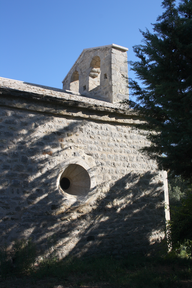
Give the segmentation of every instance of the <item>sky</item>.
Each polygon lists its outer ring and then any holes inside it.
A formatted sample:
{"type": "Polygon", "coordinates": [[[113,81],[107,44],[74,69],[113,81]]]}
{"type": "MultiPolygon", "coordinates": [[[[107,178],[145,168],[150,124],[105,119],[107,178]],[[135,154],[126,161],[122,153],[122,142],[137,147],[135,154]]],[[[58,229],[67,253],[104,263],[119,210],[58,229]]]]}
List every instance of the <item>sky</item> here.
{"type": "MultiPolygon", "coordinates": [[[[133,51],[133,46],[138,45],[142,43],[142,36],[138,29],[145,31],[146,27],[152,32],[152,27],[151,23],[155,23],[158,16],[162,14],[161,0],[0,0],[0,77],[3,77],[58,88],[62,88],[62,82],[65,77],[81,53],[83,49],[88,48],[107,45],[114,43],[128,48],[128,61],[137,61],[133,51]]],[[[129,66],[129,77],[136,78],[129,66]]]]}

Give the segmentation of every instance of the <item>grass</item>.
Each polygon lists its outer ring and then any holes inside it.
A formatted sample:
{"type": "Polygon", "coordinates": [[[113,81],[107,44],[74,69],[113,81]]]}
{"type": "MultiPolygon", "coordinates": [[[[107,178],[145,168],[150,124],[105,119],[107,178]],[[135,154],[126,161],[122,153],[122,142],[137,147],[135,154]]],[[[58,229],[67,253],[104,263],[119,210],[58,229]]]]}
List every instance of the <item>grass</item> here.
{"type": "Polygon", "coordinates": [[[12,254],[6,252],[6,250],[0,252],[0,288],[6,288],[10,287],[15,288],[19,287],[26,288],[41,288],[45,287],[50,288],[80,287],[84,288],[113,287],[119,287],[143,288],[147,287],[156,288],[176,287],[187,288],[192,287],[192,259],[180,258],[176,254],[171,253],[161,257],[147,257],[140,255],[130,255],[121,259],[116,259],[109,256],[103,257],[96,257],[80,259],[74,258],[68,258],[59,261],[55,258],[43,259],[39,262],[36,262],[36,249],[34,245],[30,242],[20,242],[16,244],[12,254]]]}

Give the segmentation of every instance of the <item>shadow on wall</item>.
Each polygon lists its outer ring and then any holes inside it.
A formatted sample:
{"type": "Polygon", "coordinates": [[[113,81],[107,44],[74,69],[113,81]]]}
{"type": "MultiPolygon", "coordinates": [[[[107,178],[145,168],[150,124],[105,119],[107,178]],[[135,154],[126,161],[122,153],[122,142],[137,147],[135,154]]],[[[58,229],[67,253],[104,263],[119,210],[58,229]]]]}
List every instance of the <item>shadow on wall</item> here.
{"type": "MultiPolygon", "coordinates": [[[[120,179],[116,182],[106,194],[104,190],[100,198],[91,209],[85,205],[72,210],[73,213],[78,212],[77,219],[70,221],[69,228],[73,226],[73,232],[76,237],[76,244],[69,255],[87,256],[93,254],[108,254],[116,256],[122,256],[132,252],[142,252],[140,253],[156,252],[162,248],[161,240],[164,238],[164,232],[162,229],[164,222],[162,218],[164,211],[164,206],[157,201],[158,196],[162,197],[162,191],[158,184],[153,182],[153,178],[156,176],[155,173],[145,173],[142,176],[134,173],[130,173],[120,179]],[[81,220],[81,230],[78,226],[81,220]],[[160,235],[157,233],[162,232],[160,235]]],[[[66,232],[62,235],[68,237],[70,233],[66,232]]],[[[65,215],[70,212],[66,211],[65,215]]]]}
{"type": "Polygon", "coordinates": [[[1,148],[0,158],[3,175],[1,179],[1,188],[0,197],[1,205],[0,216],[1,244],[11,244],[15,239],[30,238],[37,243],[40,250],[43,254],[51,255],[56,253],[61,259],[67,255],[74,255],[78,256],[102,253],[121,256],[131,252],[140,251],[146,253],[160,245],[161,240],[157,231],[162,231],[162,239],[164,235],[162,229],[164,225],[162,217],[164,212],[163,201],[159,204],[159,199],[163,197],[162,188],[154,181],[155,173],[147,173],[140,175],[131,172],[117,181],[109,190],[105,182],[97,188],[98,197],[83,203],[71,203],[58,191],[55,181],[61,168],[61,154],[64,160],[68,150],[74,148],[75,154],[75,143],[68,145],[67,139],[70,135],[78,132],[85,123],[77,120],[70,124],[66,122],[66,126],[60,126],[58,117],[58,125],[50,126],[49,121],[51,117],[33,113],[28,115],[28,121],[24,120],[23,112],[16,110],[1,112],[1,123],[0,127],[1,135],[0,150],[1,148]],[[44,125],[46,133],[43,137],[41,129],[44,125]],[[5,126],[9,127],[9,130],[5,130],[5,126]]]}
{"type": "Polygon", "coordinates": [[[67,155],[67,151],[72,150],[72,144],[64,143],[64,139],[70,135],[77,132],[77,129],[83,125],[82,120],[68,124],[66,119],[66,126],[60,126],[58,117],[58,127],[49,123],[50,117],[42,114],[29,113],[21,112],[17,110],[9,110],[7,111],[1,110],[1,120],[0,131],[1,135],[0,144],[0,159],[2,176],[0,180],[1,182],[0,199],[1,203],[0,216],[0,229],[3,233],[1,238],[6,244],[17,238],[34,236],[34,240],[38,240],[40,235],[43,240],[42,229],[48,222],[51,226],[56,219],[50,215],[52,210],[63,202],[63,194],[58,192],[56,180],[62,168],[62,163],[67,155]],[[42,133],[42,126],[43,128],[45,134],[42,133]]]}

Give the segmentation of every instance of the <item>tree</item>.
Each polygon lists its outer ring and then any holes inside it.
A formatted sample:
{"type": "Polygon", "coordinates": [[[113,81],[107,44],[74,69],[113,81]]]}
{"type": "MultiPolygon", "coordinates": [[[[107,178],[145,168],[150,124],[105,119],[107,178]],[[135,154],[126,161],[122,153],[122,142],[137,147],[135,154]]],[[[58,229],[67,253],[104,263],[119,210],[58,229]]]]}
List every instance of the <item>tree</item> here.
{"type": "Polygon", "coordinates": [[[179,177],[174,178],[176,179],[171,179],[171,181],[169,181],[169,186],[172,185],[171,189],[169,191],[171,190],[172,198],[170,196],[170,203],[171,221],[169,222],[171,230],[171,237],[173,248],[177,248],[181,244],[186,242],[186,240],[190,240],[187,246],[189,246],[192,254],[192,228],[191,230],[192,224],[192,185],[190,185],[184,181],[179,177]],[[173,186],[175,183],[177,186],[173,186]]]}
{"type": "Polygon", "coordinates": [[[139,60],[132,64],[132,70],[136,72],[137,78],[141,80],[140,84],[136,81],[131,80],[129,84],[133,95],[136,96],[137,102],[129,101],[130,107],[135,109],[139,114],[145,118],[145,122],[136,126],[149,131],[148,138],[151,142],[151,146],[143,148],[143,151],[147,152],[150,157],[156,159],[160,169],[170,170],[175,175],[180,175],[186,179],[192,181],[192,0],[182,0],[176,8],[175,0],[164,0],[162,3],[165,12],[157,20],[153,27],[153,33],[141,31],[145,42],[142,45],[134,46],[134,51],[139,60]]]}

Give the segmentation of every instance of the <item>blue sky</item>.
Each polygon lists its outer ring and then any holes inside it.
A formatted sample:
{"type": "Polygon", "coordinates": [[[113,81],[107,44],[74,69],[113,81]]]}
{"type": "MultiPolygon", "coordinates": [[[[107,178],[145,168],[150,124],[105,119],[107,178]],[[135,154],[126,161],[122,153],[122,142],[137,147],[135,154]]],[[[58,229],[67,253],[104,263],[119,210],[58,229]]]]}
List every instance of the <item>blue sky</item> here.
{"type": "MultiPolygon", "coordinates": [[[[129,48],[128,55],[128,60],[136,61],[132,46],[140,44],[142,40],[142,36],[139,30],[152,29],[151,23],[155,23],[158,15],[162,14],[161,0],[98,0],[96,1],[86,0],[0,0],[0,20],[1,34],[0,57],[0,76],[13,79],[60,88],[62,88],[62,81],[84,48],[88,48],[112,44],[113,43],[129,48]]],[[[129,76],[134,77],[133,73],[129,71],[129,76]]]]}

